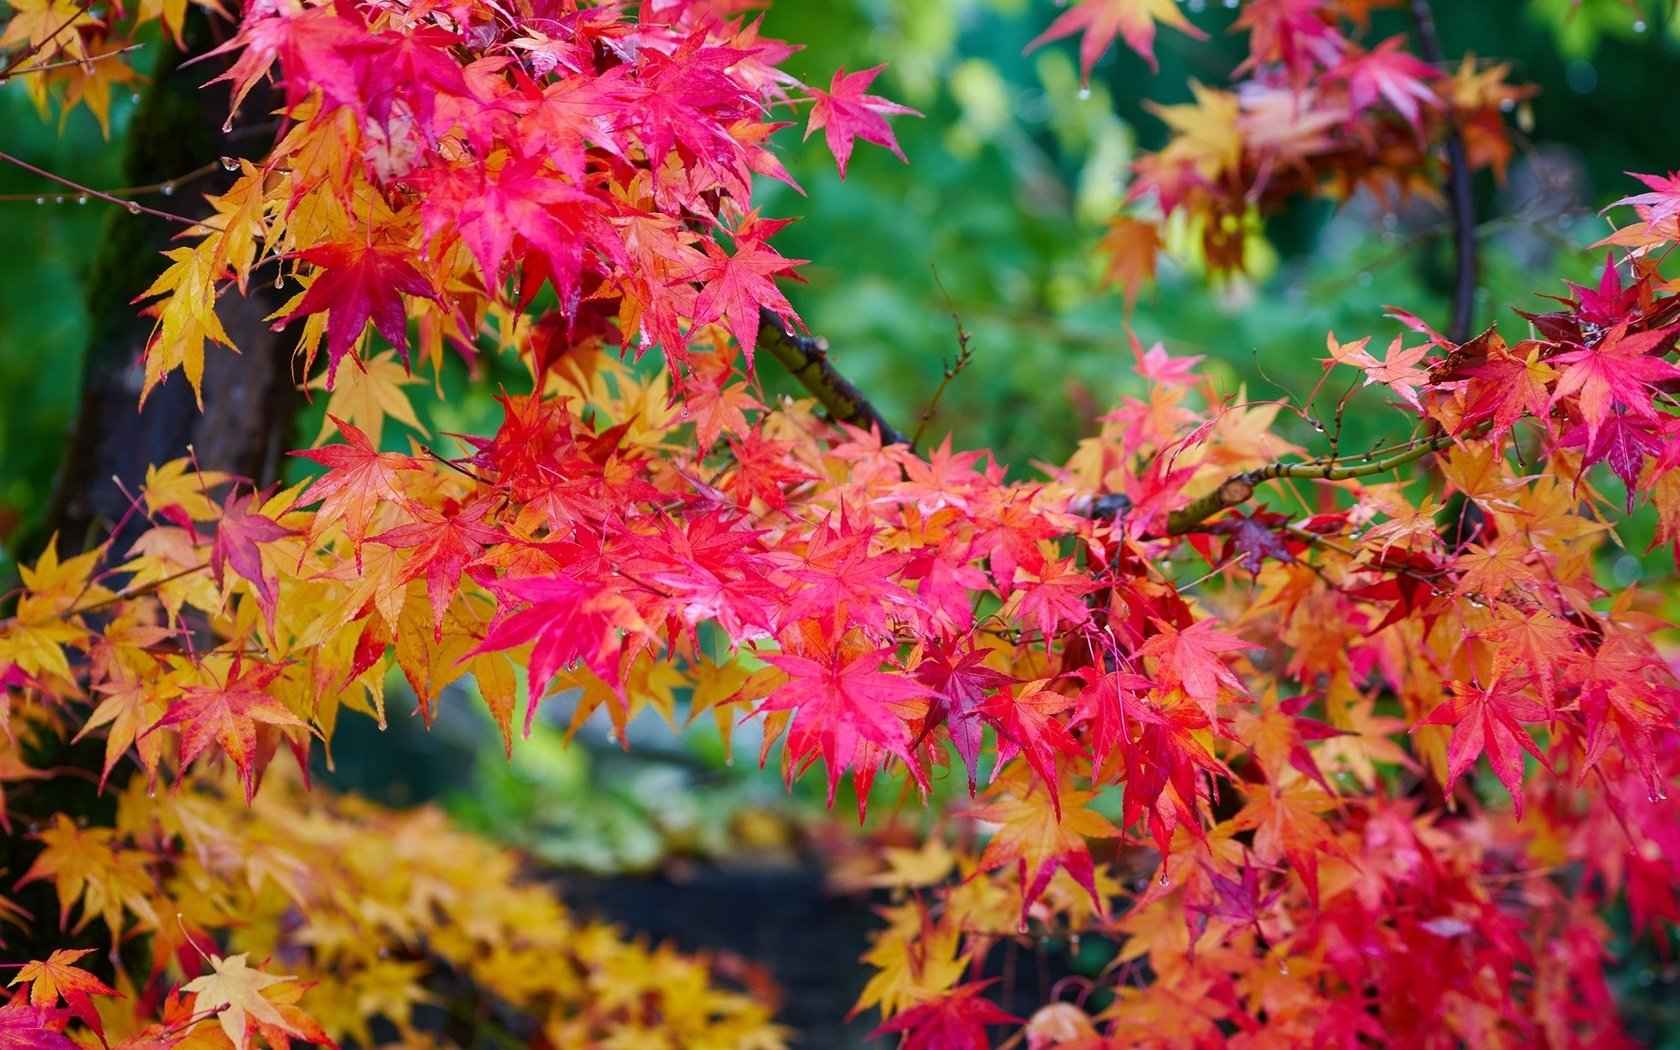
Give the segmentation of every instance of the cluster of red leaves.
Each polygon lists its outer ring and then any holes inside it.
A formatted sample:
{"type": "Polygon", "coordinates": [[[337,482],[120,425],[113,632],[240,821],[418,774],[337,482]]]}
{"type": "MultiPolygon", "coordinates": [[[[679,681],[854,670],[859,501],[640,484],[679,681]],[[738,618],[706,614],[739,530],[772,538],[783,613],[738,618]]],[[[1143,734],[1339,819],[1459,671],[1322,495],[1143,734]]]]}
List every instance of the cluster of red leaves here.
{"type": "MultiPolygon", "coordinates": [[[[235,184],[160,281],[148,384],[181,366],[195,382],[218,296],[278,259],[303,287],[278,320],[301,323],[307,364],[325,339],[334,444],[301,453],[326,469],[305,486],[268,494],[168,463],[148,477],[137,508],[152,525],[132,551],[42,558],[0,632],[0,678],[43,731],[105,731],[108,768],[132,755],[150,781],[189,782],[211,758],[226,758],[250,800],[282,742],[302,758],[350,706],[383,718],[386,671],[400,669],[429,720],[450,685],[468,676],[509,739],[521,698],[528,728],[548,694],[567,690],[574,726],[603,708],[620,731],[643,710],[761,721],[790,778],[822,762],[831,800],[849,772],[863,816],[875,778],[898,767],[924,792],[949,775],[983,796],[961,819],[989,835],[982,850],[954,857],[937,841],[872,880],[925,891],[890,910],[863,1000],[912,1046],[967,1046],[1009,1019],[970,975],[997,945],[1034,927],[1115,940],[1111,1004],[1092,1017],[1058,1008],[1026,1023],[1031,1044],[1097,1047],[1333,1043],[1615,1045],[1602,909],[1625,896],[1640,929],[1680,919],[1680,839],[1657,807],[1680,769],[1679,698],[1657,595],[1602,586],[1596,554],[1613,536],[1588,468],[1603,462],[1676,533],[1674,288],[1657,267],[1678,233],[1672,178],[1629,200],[1641,220],[1615,235],[1634,260],[1533,318],[1531,339],[1397,342],[1384,358],[1331,338],[1328,362],[1394,392],[1397,426],[1430,423],[1435,436],[1307,461],[1271,430],[1280,405],[1229,405],[1188,359],[1136,348],[1148,396],[1122,400],[1066,465],[1041,482],[1013,482],[982,452],[912,449],[818,419],[808,402],[767,405],[736,359],[752,355],[760,310],[791,316],[773,278],[791,272],[749,199],[753,174],[780,177],[765,109],[798,87],[775,66],[788,53],[716,1],[507,11],[499,6],[281,3],[247,8],[228,77],[239,96],[273,75],[290,122],[279,143],[235,184]],[[445,347],[518,356],[531,388],[502,396],[503,422],[456,457],[389,450],[375,436],[387,416],[409,424],[402,366],[365,346],[370,327],[407,357],[410,321],[434,366],[445,347]],[[1267,482],[1293,487],[1309,515],[1237,508],[1267,482]],[[1438,452],[1434,487],[1378,480],[1438,452]],[[621,356],[657,342],[672,370],[638,373],[621,356]],[[1467,774],[1485,754],[1510,809],[1467,774]],[[107,590],[96,568],[121,552],[125,589],[107,590]],[[546,283],[559,307],[527,317],[546,283]],[[1444,499],[1464,509],[1443,529],[1444,499]]],[[[1362,52],[1334,27],[1366,5],[1306,2],[1250,6],[1258,53],[1250,75],[1393,131],[1420,151],[1368,162],[1392,178],[1412,178],[1449,82],[1385,45],[1362,52]]],[[[842,165],[854,136],[893,145],[868,71],[805,92],[842,165]]],[[[1147,23],[1171,4],[1087,1],[1055,27],[1148,46],[1147,23]]],[[[1184,198],[1228,181],[1263,198],[1281,166],[1243,167],[1240,135],[1211,174],[1190,162],[1184,198]]],[[[161,935],[110,872],[97,899],[74,893],[117,937],[161,935]]],[[[42,775],[8,753],[0,778],[23,783],[42,775]]],[[[58,1023],[20,999],[5,1023],[58,1023]]]]}
{"type": "MultiPolygon", "coordinates": [[[[1198,242],[1209,271],[1217,275],[1244,269],[1245,241],[1257,234],[1257,219],[1301,193],[1318,193],[1343,201],[1364,189],[1389,200],[1416,195],[1436,199],[1447,162],[1441,155],[1448,134],[1460,136],[1470,170],[1490,169],[1501,178],[1513,151],[1505,118],[1532,94],[1532,88],[1507,84],[1508,66],[1465,58],[1455,70],[1438,69],[1407,50],[1404,36],[1390,37],[1368,47],[1358,41],[1369,28],[1370,8],[1401,6],[1390,0],[1261,0],[1245,4],[1235,26],[1248,34],[1249,51],[1228,91],[1192,82],[1193,102],[1151,107],[1172,133],[1166,147],[1136,159],[1127,195],[1133,207],[1113,219],[1103,245],[1109,257],[1109,279],[1131,297],[1154,274],[1167,223],[1182,219],[1198,242]]],[[[1053,25],[1041,41],[1083,30],[1081,57],[1085,76],[1116,34],[1152,64],[1155,23],[1197,33],[1168,0],[1082,0],[1053,25]]]]}

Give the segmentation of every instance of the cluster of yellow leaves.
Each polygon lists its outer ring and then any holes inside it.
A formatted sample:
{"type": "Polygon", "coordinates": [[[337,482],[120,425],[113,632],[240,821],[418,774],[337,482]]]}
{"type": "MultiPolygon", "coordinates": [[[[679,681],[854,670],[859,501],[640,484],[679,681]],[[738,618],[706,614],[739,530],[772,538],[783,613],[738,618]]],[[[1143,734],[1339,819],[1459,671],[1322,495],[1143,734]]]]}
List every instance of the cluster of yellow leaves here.
{"type": "MultiPolygon", "coordinates": [[[[555,1047],[779,1048],[783,1034],[771,1021],[772,1003],[721,986],[707,960],[626,941],[618,930],[570,917],[550,887],[522,880],[518,857],[455,828],[435,809],[399,812],[301,787],[294,777],[273,777],[251,807],[224,777],[191,775],[174,790],[151,798],[137,779],[121,794],[114,828],[80,828],[63,817],[39,834],[44,849],[24,880],[52,879],[66,912],[103,921],[115,939],[144,938],[156,974],[197,997],[176,1019],[171,1038],[192,1034],[194,1047],[249,1047],[256,1033],[355,1040],[360,1046],[419,1045],[440,1015],[475,1017],[479,1026],[528,1038],[540,1033],[555,1047]],[[389,1024],[400,1036],[394,1045],[375,1039],[376,1026],[389,1024]],[[229,957],[199,954],[219,941],[229,957]],[[182,970],[196,958],[200,977],[182,970]],[[207,1038],[218,1027],[226,1041],[207,1038]]],[[[114,996],[98,1000],[98,1021],[112,1041],[155,1031],[158,1019],[146,1013],[147,986],[120,972],[114,996]]],[[[19,978],[54,979],[44,962],[19,978]]]]}

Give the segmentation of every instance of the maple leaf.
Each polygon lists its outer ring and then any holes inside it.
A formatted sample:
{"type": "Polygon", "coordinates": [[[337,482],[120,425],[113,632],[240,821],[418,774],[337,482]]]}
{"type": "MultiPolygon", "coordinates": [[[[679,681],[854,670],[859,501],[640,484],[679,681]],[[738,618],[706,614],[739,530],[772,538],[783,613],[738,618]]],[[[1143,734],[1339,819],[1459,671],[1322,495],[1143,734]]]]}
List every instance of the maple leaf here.
{"type": "Polygon", "coordinates": [[[434,638],[441,640],[445,615],[461,584],[467,565],[478,557],[483,548],[506,539],[507,535],[500,525],[484,521],[500,502],[499,497],[487,495],[460,506],[452,500],[446,501],[440,512],[418,503],[409,503],[409,510],[420,520],[397,526],[369,540],[398,549],[413,549],[396,578],[396,583],[405,583],[425,575],[428,598],[433,608],[434,638]]]}
{"type": "Polygon", "coordinates": [[[29,983],[29,1002],[35,1007],[54,1007],[61,995],[70,1015],[88,1025],[103,1043],[105,1038],[101,1019],[90,997],[94,995],[123,996],[95,976],[73,965],[92,949],[68,950],[58,948],[44,961],[36,960],[24,964],[9,984],[29,983]]]}
{"type": "Polygon", "coordinates": [[[246,1050],[254,1033],[251,1028],[256,1024],[285,1035],[304,1039],[304,1034],[289,1024],[274,1004],[262,994],[264,989],[296,979],[289,976],[276,976],[248,966],[246,952],[227,957],[210,955],[207,960],[213,972],[199,977],[183,985],[181,990],[197,994],[197,1009],[215,1013],[222,1029],[237,1050],[246,1050]]]}
{"type": "Polygon", "coordinates": [[[1174,0],[1081,0],[1076,5],[1062,14],[1039,36],[1026,46],[1029,52],[1044,44],[1083,31],[1080,47],[1081,85],[1088,85],[1091,71],[1117,35],[1155,71],[1158,65],[1153,49],[1156,24],[1166,24],[1200,41],[1207,36],[1187,20],[1174,0]]]}
{"type": "Polygon", "coordinates": [[[902,161],[906,160],[886,119],[885,115],[922,115],[918,112],[882,97],[863,93],[885,67],[876,67],[847,75],[843,66],[837,70],[827,91],[814,88],[808,89],[814,102],[807,124],[805,138],[815,131],[824,129],[827,144],[836,161],[840,178],[844,178],[856,137],[887,148],[902,161]]]}
{"type": "Polygon", "coordinates": [[[298,497],[295,506],[303,506],[320,501],[322,505],[310,525],[308,540],[313,543],[334,523],[342,521],[355,553],[357,569],[361,568],[361,548],[375,511],[381,503],[405,503],[402,486],[396,481],[399,471],[423,469],[423,465],[412,456],[379,452],[364,432],[343,420],[329,416],[345,439],[345,444],[292,452],[330,469],[298,497]]]}
{"type": "Polygon", "coordinates": [[[704,245],[709,261],[697,267],[693,278],[704,283],[693,305],[693,322],[697,327],[723,318],[743,352],[747,371],[752,371],[762,306],[787,321],[797,320],[792,307],[772,278],[779,273],[797,276],[796,269],[808,260],[785,258],[768,246],[765,239],[792,220],[762,220],[753,212],[735,230],[735,252],[732,256],[710,240],[704,245]]]}
{"type": "Polygon", "coordinates": [[[1512,797],[1516,816],[1521,819],[1523,804],[1523,751],[1545,764],[1546,760],[1522,724],[1546,721],[1553,716],[1546,706],[1522,694],[1530,679],[1523,677],[1497,679],[1486,687],[1460,681],[1449,682],[1451,697],[1416,724],[1421,725],[1451,725],[1455,727],[1448,747],[1448,779],[1444,789],[1450,793],[1454,783],[1485,751],[1496,775],[1512,797]]]}
{"type": "MultiPolygon", "coordinates": [[[[839,777],[858,762],[861,745],[868,743],[902,760],[925,791],[926,775],[910,749],[911,736],[902,711],[906,702],[928,695],[926,685],[902,673],[881,670],[892,649],[870,650],[848,659],[837,646],[829,646],[817,659],[792,653],[767,654],[762,659],[786,672],[790,679],[767,698],[758,710],[770,712],[791,710],[795,712],[788,734],[788,752],[791,760],[790,777],[808,767],[819,755],[828,769],[828,805],[832,805],[839,777]]],[[[860,814],[865,802],[860,791],[860,814]]]]}
{"type": "Polygon", "coordinates": [[[1183,630],[1160,620],[1153,620],[1158,632],[1146,640],[1139,651],[1140,655],[1154,657],[1160,662],[1157,677],[1164,689],[1180,688],[1204,710],[1210,722],[1217,724],[1216,708],[1219,690],[1222,685],[1240,694],[1247,693],[1243,683],[1220,658],[1223,653],[1262,648],[1255,644],[1217,630],[1214,620],[1202,620],[1183,630]]]}
{"type": "Polygon", "coordinates": [[[408,260],[412,250],[401,244],[372,244],[360,242],[330,243],[303,250],[298,257],[319,269],[305,292],[275,325],[277,330],[301,316],[327,312],[328,366],[326,385],[330,391],[340,362],[361,339],[370,319],[379,333],[395,347],[406,365],[408,358],[407,320],[402,294],[433,300],[437,297],[429,282],[408,260]]]}
{"type": "Polygon", "coordinates": [[[620,631],[648,632],[634,608],[621,594],[600,584],[561,576],[503,579],[488,583],[504,603],[531,602],[530,606],[500,618],[472,653],[492,652],[534,642],[528,665],[528,705],[523,733],[531,735],[536,711],[551,679],[562,669],[581,662],[604,681],[615,687],[619,680],[619,657],[622,647],[620,631]]]}
{"type": "Polygon", "coordinates": [[[1382,41],[1375,49],[1348,58],[1328,74],[1347,82],[1350,106],[1356,115],[1381,100],[1385,101],[1421,135],[1422,107],[1441,108],[1443,102],[1432,86],[1441,77],[1429,64],[1402,50],[1406,40],[1402,34],[1382,41]]]}
{"type": "Polygon", "coordinates": [[[976,792],[978,762],[983,733],[981,709],[987,695],[1010,682],[1009,676],[984,664],[988,651],[977,648],[968,648],[955,652],[940,647],[934,649],[915,668],[916,677],[927,687],[933,699],[918,744],[932,726],[943,722],[967,770],[971,797],[976,792]]]}
{"type": "Polygon", "coordinates": [[[17,997],[0,1008],[0,1050],[84,1050],[83,1046],[64,1035],[62,1030],[68,1018],[64,1011],[26,1002],[21,989],[17,997]]]}
{"type": "Polygon", "coordinates": [[[1125,312],[1130,315],[1139,291],[1146,282],[1153,282],[1156,276],[1158,254],[1163,245],[1159,223],[1121,214],[1111,219],[1107,230],[1096,246],[1107,258],[1102,279],[1122,291],[1125,312]]]}
{"type": "Polygon", "coordinates": [[[1008,1013],[991,1001],[979,996],[996,978],[959,985],[938,998],[921,1002],[883,1023],[864,1038],[873,1039],[892,1033],[906,1033],[899,1050],[969,1050],[990,1045],[986,1032],[987,1025],[1020,1024],[1023,1020],[1008,1013]]]}
{"type": "Polygon", "coordinates": [[[1614,405],[1642,419],[1654,419],[1656,414],[1651,404],[1651,391],[1657,384],[1680,377],[1680,367],[1651,355],[1675,330],[1671,327],[1630,334],[1625,319],[1614,326],[1594,345],[1556,355],[1550,362],[1553,366],[1564,366],[1551,395],[1553,407],[1566,398],[1573,398],[1586,422],[1588,445],[1596,443],[1599,428],[1604,425],[1614,405]]]}
{"type": "Polygon", "coordinates": [[[274,573],[265,571],[258,544],[269,542],[294,534],[292,530],[251,509],[260,494],[253,491],[240,496],[232,489],[225,500],[212,543],[211,567],[223,587],[227,587],[226,570],[231,567],[236,574],[255,585],[259,604],[272,627],[278,590],[278,580],[274,573]]]}
{"type": "Polygon", "coordinates": [[[1024,754],[1028,763],[1050,794],[1053,807],[1060,814],[1059,782],[1055,754],[1078,755],[1084,750],[1069,732],[1065,723],[1056,717],[1074,704],[1072,699],[1049,689],[1050,679],[1040,679],[1030,682],[1010,684],[987,698],[980,707],[980,715],[999,732],[998,765],[999,769],[1017,754],[1024,754]]]}
{"type": "Polygon", "coordinates": [[[281,728],[311,729],[266,689],[285,670],[282,664],[259,664],[246,669],[242,654],[236,654],[223,680],[211,686],[187,686],[182,699],[172,704],[162,718],[146,730],[147,735],[163,727],[182,726],[178,755],[179,766],[184,769],[213,742],[220,744],[237,770],[249,804],[254,795],[256,780],[265,761],[258,753],[257,724],[281,728]]]}
{"type": "Polygon", "coordinates": [[[1087,807],[1094,797],[1093,792],[1070,790],[1059,793],[1059,804],[1051,804],[1049,791],[1028,791],[1017,797],[1003,797],[973,812],[973,817],[1000,825],[981,857],[981,870],[991,870],[1013,863],[1019,866],[1022,897],[1020,920],[1024,930],[1031,905],[1041,896],[1058,870],[1065,870],[1079,886],[1085,889],[1100,912],[1104,906],[1096,890],[1094,864],[1087,839],[1117,837],[1121,831],[1099,814],[1087,807]]]}

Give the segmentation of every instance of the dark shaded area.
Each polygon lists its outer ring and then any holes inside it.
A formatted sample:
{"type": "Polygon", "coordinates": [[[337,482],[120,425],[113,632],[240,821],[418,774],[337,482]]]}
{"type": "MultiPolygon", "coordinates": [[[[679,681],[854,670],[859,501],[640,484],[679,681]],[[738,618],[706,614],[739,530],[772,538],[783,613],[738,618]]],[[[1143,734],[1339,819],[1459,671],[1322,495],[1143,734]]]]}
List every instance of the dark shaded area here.
{"type": "Polygon", "coordinates": [[[829,895],[820,871],[811,867],[759,868],[695,867],[678,879],[667,876],[604,879],[568,874],[555,878],[566,901],[576,910],[614,922],[654,943],[669,941],[684,951],[733,952],[769,968],[783,995],[778,1021],[798,1031],[796,1046],[809,1050],[841,1050],[866,1045],[865,1035],[874,1027],[873,1012],[848,1024],[844,1019],[867,980],[868,970],[856,961],[868,947],[867,933],[879,925],[865,900],[829,895]]]}

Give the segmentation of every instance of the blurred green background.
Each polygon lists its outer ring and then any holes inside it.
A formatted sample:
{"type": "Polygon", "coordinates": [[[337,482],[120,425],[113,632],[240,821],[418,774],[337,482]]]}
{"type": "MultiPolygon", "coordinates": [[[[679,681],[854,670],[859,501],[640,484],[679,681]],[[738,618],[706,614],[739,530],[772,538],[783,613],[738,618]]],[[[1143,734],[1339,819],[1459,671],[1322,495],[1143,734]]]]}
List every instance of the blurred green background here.
{"type": "MultiPolygon", "coordinates": [[[[1065,458],[1117,393],[1140,395],[1123,324],[1179,353],[1206,354],[1223,389],[1265,399],[1307,390],[1318,376],[1326,332],[1385,341],[1399,330],[1383,313],[1393,303],[1444,327],[1451,270],[1443,213],[1430,203],[1304,202],[1270,221],[1251,277],[1210,288],[1190,264],[1170,264],[1127,319],[1118,295],[1100,290],[1094,243],[1123,194],[1128,160],[1164,137],[1142,100],[1184,101],[1189,77],[1221,84],[1241,56],[1229,3],[1186,2],[1208,41],[1161,33],[1158,75],[1129,52],[1110,49],[1088,92],[1080,92],[1072,40],[1023,53],[1059,9],[1029,0],[786,0],[765,14],[765,33],[806,44],[788,67],[820,87],[837,67],[890,66],[873,88],[926,114],[893,122],[909,163],[861,145],[842,183],[821,140],[783,133],[782,154],[806,196],[771,182],[762,187],[765,215],[801,217],[777,239],[783,254],[813,260],[790,295],[811,331],[828,339],[837,364],[908,430],[958,350],[951,310],[973,336],[974,362],[945,395],[930,441],[952,432],[958,447],[992,448],[1017,477],[1065,458]]],[[[820,806],[813,777],[789,803],[775,774],[757,774],[755,741],[742,740],[736,764],[710,731],[676,735],[642,724],[629,757],[586,727],[581,748],[562,748],[550,723],[507,764],[473,701],[461,697],[431,734],[400,718],[385,735],[353,720],[341,727],[333,782],[397,802],[444,796],[460,817],[556,863],[602,872],[652,869],[674,856],[725,857],[746,847],[775,856],[797,851],[805,814],[820,806]]],[[[1624,171],[1667,172],[1680,166],[1680,139],[1661,107],[1680,74],[1680,20],[1667,0],[1546,0],[1464,3],[1436,4],[1444,52],[1510,62],[1514,80],[1541,88],[1506,185],[1481,176],[1475,188],[1484,255],[1477,324],[1514,323],[1511,307],[1537,308],[1536,292],[1562,292],[1561,279],[1592,280],[1604,256],[1584,249],[1607,231],[1597,209],[1634,190],[1624,171]]],[[[100,246],[107,205],[82,204],[20,168],[0,168],[0,582],[13,576],[10,558],[43,507],[75,408],[87,313],[81,285],[100,246]]],[[[110,143],[84,111],[42,123],[17,85],[0,85],[1,149],[95,187],[116,187],[129,100],[115,105],[110,143]]],[[[1642,1034],[1680,1046],[1673,968],[1648,940],[1633,947],[1618,977],[1642,1034]]],[[[495,420],[494,378],[450,377],[451,403],[422,414],[431,432],[461,430],[495,420]]],[[[1354,413],[1347,447],[1382,434],[1381,413],[1354,413]]],[[[1400,10],[1377,11],[1373,39],[1408,28],[1400,10]]],[[[769,365],[761,378],[771,391],[798,391],[769,365]]],[[[1310,446],[1316,436],[1298,421],[1290,439],[1310,446]]]]}

